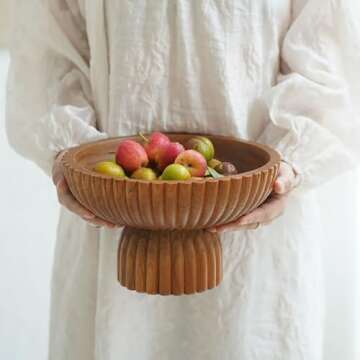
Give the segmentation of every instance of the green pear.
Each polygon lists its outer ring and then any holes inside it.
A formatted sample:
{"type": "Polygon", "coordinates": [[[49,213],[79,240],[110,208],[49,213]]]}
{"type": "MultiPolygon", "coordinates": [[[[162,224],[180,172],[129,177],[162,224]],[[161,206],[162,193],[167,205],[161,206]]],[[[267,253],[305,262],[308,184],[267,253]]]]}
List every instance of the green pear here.
{"type": "Polygon", "coordinates": [[[160,178],[162,180],[187,180],[191,178],[191,174],[190,173],[185,166],[184,166],[180,164],[172,164],[168,166],[167,166],[163,172],[160,178]]]}
{"type": "Polygon", "coordinates": [[[197,136],[193,138],[192,138],[187,142],[186,147],[187,149],[191,149],[196,151],[200,153],[204,156],[207,161],[209,161],[214,158],[215,152],[215,150],[211,140],[203,136],[197,136]]]}
{"type": "Polygon", "coordinates": [[[133,179],[144,180],[152,181],[157,179],[157,176],[155,172],[151,168],[147,168],[143,167],[138,169],[131,175],[132,180],[133,179]]]}

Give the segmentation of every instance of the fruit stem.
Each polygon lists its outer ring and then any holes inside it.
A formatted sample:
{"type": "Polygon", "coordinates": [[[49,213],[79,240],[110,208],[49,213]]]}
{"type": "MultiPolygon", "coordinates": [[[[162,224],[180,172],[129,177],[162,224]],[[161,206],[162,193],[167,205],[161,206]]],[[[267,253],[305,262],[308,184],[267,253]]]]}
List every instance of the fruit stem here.
{"type": "Polygon", "coordinates": [[[142,132],[139,132],[138,134],[142,139],[144,141],[147,143],[151,142],[149,140],[149,139],[144,136],[142,132]]]}

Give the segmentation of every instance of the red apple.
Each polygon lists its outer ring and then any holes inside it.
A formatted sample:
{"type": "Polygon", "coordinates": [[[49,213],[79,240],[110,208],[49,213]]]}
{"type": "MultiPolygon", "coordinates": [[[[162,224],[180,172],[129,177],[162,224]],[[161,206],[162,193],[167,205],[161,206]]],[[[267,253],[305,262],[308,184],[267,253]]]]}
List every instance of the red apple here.
{"type": "Polygon", "coordinates": [[[150,161],[155,161],[157,155],[159,151],[170,143],[170,139],[165,135],[160,132],[153,132],[150,138],[151,139],[147,139],[143,136],[142,136],[146,143],[144,145],[146,152],[150,161]]]}
{"type": "Polygon", "coordinates": [[[126,171],[130,173],[142,167],[146,167],[149,161],[145,149],[138,143],[134,141],[130,140],[125,140],[119,144],[116,154],[116,162],[123,167],[126,171]]]}
{"type": "Polygon", "coordinates": [[[180,153],[181,153],[185,150],[182,144],[181,144],[177,142],[172,142],[167,145],[168,146],[163,146],[158,152],[156,157],[155,160],[158,166],[159,170],[163,171],[167,166],[173,163],[180,153]]]}
{"type": "Polygon", "coordinates": [[[207,162],[204,156],[198,152],[194,150],[187,150],[178,155],[178,156],[175,161],[175,163],[180,164],[186,167],[190,173],[192,177],[204,177],[207,169],[207,162]]]}

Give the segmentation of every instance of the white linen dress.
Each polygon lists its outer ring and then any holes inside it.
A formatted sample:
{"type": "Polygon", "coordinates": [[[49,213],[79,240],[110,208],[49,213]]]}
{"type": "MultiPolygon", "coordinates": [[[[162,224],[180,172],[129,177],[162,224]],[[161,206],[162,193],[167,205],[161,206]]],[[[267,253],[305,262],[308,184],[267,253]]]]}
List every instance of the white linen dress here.
{"type": "Polygon", "coordinates": [[[322,358],[322,291],[320,246],[322,235],[313,189],[356,164],[359,152],[360,39],[360,3],[352,0],[73,0],[20,0],[15,2],[14,36],[11,46],[11,64],[8,87],[7,132],[10,143],[18,153],[35,162],[50,176],[55,155],[62,149],[99,139],[155,130],[198,132],[229,135],[258,141],[272,145],[301,172],[302,182],[290,198],[286,213],[270,225],[254,230],[232,232],[222,236],[224,259],[224,280],[219,288],[192,296],[150,296],[131,292],[120,286],[116,279],[117,251],[121,230],[96,229],[62,207],[60,216],[53,272],[49,359],[54,360],[257,360],[317,360],[322,358]]]}

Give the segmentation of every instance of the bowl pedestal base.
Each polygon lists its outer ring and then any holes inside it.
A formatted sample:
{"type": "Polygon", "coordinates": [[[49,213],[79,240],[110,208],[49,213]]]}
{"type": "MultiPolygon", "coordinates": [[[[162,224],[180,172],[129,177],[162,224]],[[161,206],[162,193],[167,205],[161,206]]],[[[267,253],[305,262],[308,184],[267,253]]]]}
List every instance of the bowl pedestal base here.
{"type": "Polygon", "coordinates": [[[150,294],[172,295],[195,294],[218,286],[222,279],[222,250],[219,235],[202,230],[145,230],[125,227],[119,244],[118,257],[118,279],[122,286],[138,292],[150,294]]]}

